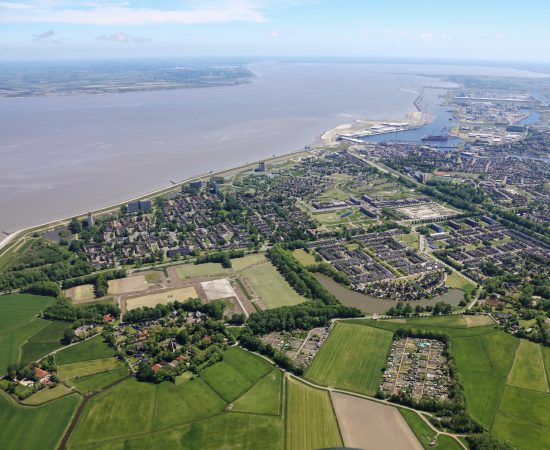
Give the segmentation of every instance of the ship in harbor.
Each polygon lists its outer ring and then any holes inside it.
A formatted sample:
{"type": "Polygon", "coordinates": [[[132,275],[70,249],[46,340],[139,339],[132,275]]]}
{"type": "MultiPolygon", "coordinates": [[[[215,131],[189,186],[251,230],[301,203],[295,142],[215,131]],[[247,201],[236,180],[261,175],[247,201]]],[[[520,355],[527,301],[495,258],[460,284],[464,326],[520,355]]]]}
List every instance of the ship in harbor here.
{"type": "Polygon", "coordinates": [[[448,135],[444,134],[430,134],[432,135],[423,136],[421,140],[425,142],[427,141],[430,142],[443,142],[448,141],[449,137],[448,135]]]}

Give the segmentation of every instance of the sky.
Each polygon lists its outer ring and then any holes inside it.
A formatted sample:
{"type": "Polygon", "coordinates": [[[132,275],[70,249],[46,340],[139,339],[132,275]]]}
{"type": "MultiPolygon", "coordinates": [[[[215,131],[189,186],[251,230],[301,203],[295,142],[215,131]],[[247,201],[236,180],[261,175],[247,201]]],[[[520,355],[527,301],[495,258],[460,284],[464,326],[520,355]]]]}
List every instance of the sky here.
{"type": "Polygon", "coordinates": [[[550,62],[550,25],[550,2],[546,0],[524,0],[520,2],[484,0],[439,1],[425,0],[185,0],[134,0],[124,1],[102,0],[0,0],[0,60],[162,57],[307,57],[412,58],[550,62]]]}

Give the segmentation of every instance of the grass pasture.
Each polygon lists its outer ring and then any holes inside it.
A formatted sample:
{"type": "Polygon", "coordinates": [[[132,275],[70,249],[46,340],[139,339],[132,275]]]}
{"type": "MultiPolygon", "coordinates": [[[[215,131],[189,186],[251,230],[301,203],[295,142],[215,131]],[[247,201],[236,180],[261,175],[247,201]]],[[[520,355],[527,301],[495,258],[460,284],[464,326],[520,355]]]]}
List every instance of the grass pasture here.
{"type": "Polygon", "coordinates": [[[460,289],[471,296],[476,287],[474,284],[468,281],[461,276],[454,272],[451,275],[447,275],[445,284],[451,288],[460,289]]]}
{"type": "Polygon", "coordinates": [[[313,255],[300,248],[301,249],[296,249],[292,251],[293,256],[302,264],[306,266],[311,265],[316,263],[316,261],[313,255]]]}
{"type": "Polygon", "coordinates": [[[273,308],[283,306],[291,306],[301,303],[307,299],[295,292],[272,264],[266,261],[266,262],[249,268],[242,271],[242,275],[248,279],[254,289],[261,298],[267,308],[273,308]]]}
{"type": "Polygon", "coordinates": [[[39,405],[53,400],[64,396],[69,394],[73,391],[63,384],[59,384],[52,388],[45,388],[33,394],[29,397],[22,401],[23,404],[33,406],[39,405]]]}
{"type": "Polygon", "coordinates": [[[47,321],[36,318],[37,314],[54,300],[50,297],[39,296],[24,294],[0,295],[0,373],[3,373],[8,364],[20,362],[21,348],[27,339],[49,324],[47,321]]]}
{"type": "Polygon", "coordinates": [[[385,365],[392,341],[392,333],[382,330],[354,323],[337,322],[326,342],[316,356],[306,372],[306,377],[317,383],[370,395],[374,395],[378,387],[382,373],[382,369],[385,365]]]}
{"type": "Polygon", "coordinates": [[[37,360],[43,356],[63,346],[59,341],[62,339],[64,330],[71,326],[66,322],[56,321],[52,321],[28,338],[28,341],[21,348],[21,363],[26,364],[37,360]]]}
{"type": "Polygon", "coordinates": [[[142,307],[153,307],[159,304],[166,304],[175,301],[175,300],[184,301],[190,298],[197,298],[198,294],[193,286],[189,286],[181,288],[168,291],[145,295],[133,298],[127,299],[126,302],[127,309],[130,310],[142,307]]]}
{"type": "Polygon", "coordinates": [[[282,388],[283,378],[281,371],[274,369],[265,376],[255,385],[248,391],[233,403],[232,411],[249,412],[259,414],[281,415],[282,388]]]}
{"type": "Polygon", "coordinates": [[[519,347],[516,353],[516,358],[508,378],[508,385],[533,390],[546,393],[548,392],[548,383],[541,351],[541,346],[526,340],[521,340],[519,347]]]}
{"type": "Polygon", "coordinates": [[[106,358],[114,356],[114,351],[105,344],[101,335],[97,335],[93,337],[75,345],[73,345],[65,349],[61,350],[55,354],[55,360],[57,365],[61,365],[106,358]]]}
{"type": "Polygon", "coordinates": [[[60,379],[65,380],[83,377],[103,372],[107,372],[121,367],[121,363],[113,357],[100,359],[83,361],[60,365],[58,367],[58,375],[60,379]]]}
{"type": "Polygon", "coordinates": [[[128,371],[126,367],[120,367],[113,370],[108,371],[77,378],[69,381],[70,384],[79,392],[84,395],[96,391],[98,391],[122,379],[128,375],[128,371]]]}
{"type": "Polygon", "coordinates": [[[230,269],[225,269],[218,263],[205,263],[203,264],[183,264],[174,266],[180,278],[183,279],[201,277],[208,277],[218,275],[226,275],[230,273],[230,269]]]}
{"type": "Polygon", "coordinates": [[[18,405],[4,394],[0,392],[0,436],[1,450],[40,450],[56,448],[80,401],[80,397],[74,394],[52,401],[37,407],[31,407],[18,405]]]}
{"type": "Polygon", "coordinates": [[[206,382],[211,387],[228,403],[234,401],[249,389],[272,370],[272,366],[258,357],[238,348],[230,348],[225,352],[223,361],[207,368],[201,372],[201,376],[206,382]]]}
{"type": "Polygon", "coordinates": [[[283,447],[284,423],[279,410],[282,385],[282,373],[256,356],[238,348],[229,348],[223,361],[203,371],[200,376],[174,384],[167,382],[157,385],[139,382],[133,378],[129,378],[98,394],[87,404],[70,440],[68,449],[139,449],[162,448],[211,449],[229,448],[250,449],[279,449],[283,447]],[[208,370],[226,364],[221,374],[233,376],[235,372],[224,370],[228,367],[240,368],[240,375],[251,382],[250,390],[234,402],[250,412],[237,411],[219,393],[233,393],[228,385],[236,382],[242,386],[241,380],[223,378],[220,374],[205,374],[208,370]],[[210,379],[208,384],[202,377],[210,379]]]}
{"type": "Polygon", "coordinates": [[[342,447],[343,443],[330,397],[328,392],[316,389],[294,379],[288,377],[287,382],[286,427],[286,449],[291,450],[312,450],[321,448],[342,447]]]}
{"type": "Polygon", "coordinates": [[[439,450],[461,450],[461,448],[457,441],[447,436],[442,435],[441,434],[437,440],[437,444],[432,446],[430,444],[437,434],[420,418],[418,414],[412,411],[403,409],[399,409],[400,412],[424,449],[428,450],[432,449],[439,450]]]}

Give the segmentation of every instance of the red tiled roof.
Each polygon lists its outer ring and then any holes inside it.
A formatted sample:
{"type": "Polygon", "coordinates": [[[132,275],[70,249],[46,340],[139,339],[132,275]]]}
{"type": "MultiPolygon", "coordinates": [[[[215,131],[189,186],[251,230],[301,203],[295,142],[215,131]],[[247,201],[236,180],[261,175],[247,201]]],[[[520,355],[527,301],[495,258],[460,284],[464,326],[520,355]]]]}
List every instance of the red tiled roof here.
{"type": "Polygon", "coordinates": [[[153,371],[154,373],[155,371],[155,373],[159,371],[162,367],[159,363],[155,364],[151,367],[153,371]]]}
{"type": "Polygon", "coordinates": [[[40,379],[44,378],[50,375],[49,372],[46,371],[38,367],[35,367],[34,370],[35,375],[40,379]]]}
{"type": "Polygon", "coordinates": [[[107,314],[103,316],[103,320],[109,322],[115,321],[114,320],[114,316],[113,318],[112,314],[107,314]]]}

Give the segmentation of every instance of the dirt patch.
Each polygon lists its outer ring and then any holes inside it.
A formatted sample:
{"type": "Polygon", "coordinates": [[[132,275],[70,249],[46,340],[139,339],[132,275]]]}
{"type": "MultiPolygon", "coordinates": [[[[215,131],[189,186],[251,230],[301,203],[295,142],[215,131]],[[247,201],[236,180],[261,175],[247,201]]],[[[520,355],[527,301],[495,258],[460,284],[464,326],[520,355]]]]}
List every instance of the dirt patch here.
{"type": "Polygon", "coordinates": [[[230,282],[226,279],[216,279],[218,280],[213,280],[202,282],[201,286],[205,294],[206,299],[209,300],[222,299],[232,297],[236,297],[236,294],[230,282]]]}
{"type": "Polygon", "coordinates": [[[346,394],[331,392],[331,396],[344,442],[346,447],[374,450],[400,449],[423,450],[423,448],[404,419],[396,408],[346,394]]]}
{"type": "Polygon", "coordinates": [[[165,304],[176,301],[184,301],[190,298],[197,298],[198,296],[194,286],[187,286],[187,287],[149,294],[133,298],[126,299],[126,307],[128,311],[136,308],[147,306],[148,307],[153,307],[159,304],[165,304]]]}
{"type": "Polygon", "coordinates": [[[481,315],[471,315],[473,316],[468,315],[464,315],[463,318],[467,327],[473,327],[490,325],[494,325],[495,323],[489,316],[481,315]]]}
{"type": "Polygon", "coordinates": [[[147,282],[144,275],[136,275],[125,278],[114,280],[109,280],[109,294],[125,294],[147,290],[150,285],[147,282]]]}
{"type": "Polygon", "coordinates": [[[93,285],[88,284],[86,285],[76,286],[72,288],[65,290],[65,296],[71,299],[74,304],[77,304],[89,302],[95,300],[93,285]]]}

